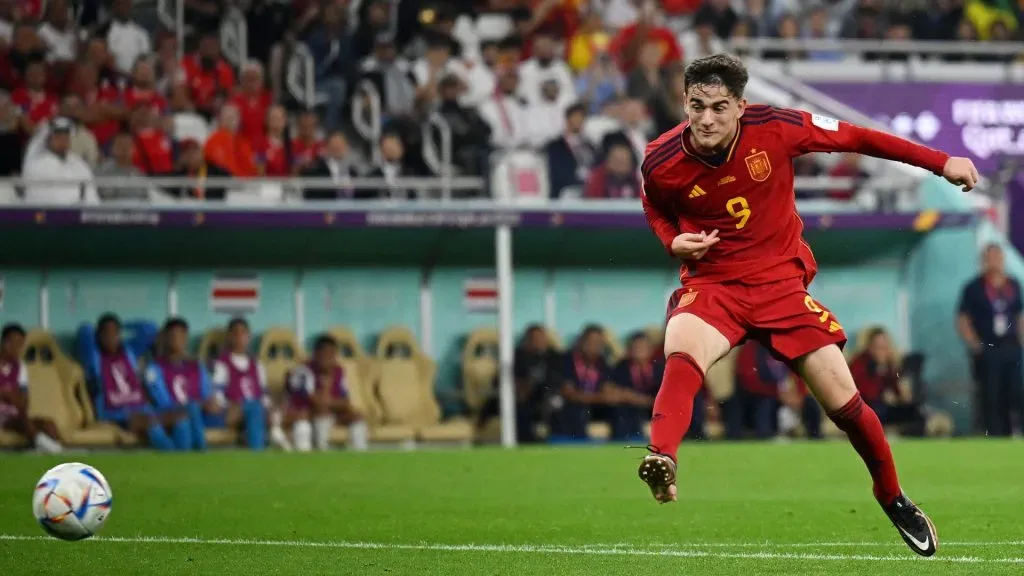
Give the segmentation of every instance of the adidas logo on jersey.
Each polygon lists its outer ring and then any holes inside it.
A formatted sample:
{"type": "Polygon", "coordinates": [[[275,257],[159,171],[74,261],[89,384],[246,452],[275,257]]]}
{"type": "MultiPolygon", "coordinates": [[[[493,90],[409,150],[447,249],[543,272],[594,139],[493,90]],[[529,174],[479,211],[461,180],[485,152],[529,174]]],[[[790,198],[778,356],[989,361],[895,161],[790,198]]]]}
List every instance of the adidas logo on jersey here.
{"type": "Polygon", "coordinates": [[[697,197],[706,195],[706,192],[698,186],[694,186],[690,193],[688,197],[692,199],[697,197]]]}

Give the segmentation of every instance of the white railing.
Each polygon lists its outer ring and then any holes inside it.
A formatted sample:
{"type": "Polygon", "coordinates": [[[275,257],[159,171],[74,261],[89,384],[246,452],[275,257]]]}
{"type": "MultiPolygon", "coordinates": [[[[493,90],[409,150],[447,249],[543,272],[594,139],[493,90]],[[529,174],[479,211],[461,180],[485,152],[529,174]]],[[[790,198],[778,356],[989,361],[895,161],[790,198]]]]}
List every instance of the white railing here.
{"type": "Polygon", "coordinates": [[[220,40],[223,56],[239,70],[248,60],[247,50],[248,34],[245,14],[237,7],[230,7],[224,17],[220,27],[220,40]]]}
{"type": "Polygon", "coordinates": [[[383,113],[381,95],[375,84],[368,80],[363,80],[356,87],[352,109],[352,123],[358,134],[369,143],[372,151],[372,160],[375,164],[380,162],[379,140],[382,133],[382,121],[383,113]]]}
{"type": "Polygon", "coordinates": [[[314,109],[318,103],[316,95],[315,76],[315,61],[304,42],[295,42],[285,68],[285,83],[288,91],[294,99],[308,109],[314,109]]]}

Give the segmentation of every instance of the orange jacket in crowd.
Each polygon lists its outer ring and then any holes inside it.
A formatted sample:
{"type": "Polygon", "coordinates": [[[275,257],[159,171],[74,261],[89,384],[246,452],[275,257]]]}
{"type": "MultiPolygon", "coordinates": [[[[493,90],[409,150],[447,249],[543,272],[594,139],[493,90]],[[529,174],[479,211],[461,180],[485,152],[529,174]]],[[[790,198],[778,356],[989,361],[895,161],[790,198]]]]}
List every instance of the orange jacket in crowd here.
{"type": "Polygon", "coordinates": [[[251,144],[243,137],[223,129],[219,129],[211,134],[204,147],[204,156],[206,161],[223,169],[236,177],[253,177],[258,175],[258,168],[256,163],[255,154],[251,144]]]}

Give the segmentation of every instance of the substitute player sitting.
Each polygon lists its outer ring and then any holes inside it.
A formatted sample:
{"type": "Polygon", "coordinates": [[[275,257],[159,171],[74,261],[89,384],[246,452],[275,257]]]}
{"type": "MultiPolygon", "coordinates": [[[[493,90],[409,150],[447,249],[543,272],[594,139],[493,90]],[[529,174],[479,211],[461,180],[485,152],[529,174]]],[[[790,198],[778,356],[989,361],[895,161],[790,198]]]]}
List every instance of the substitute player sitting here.
{"type": "Polygon", "coordinates": [[[339,348],[337,342],[329,335],[321,335],[315,340],[312,360],[291,370],[287,376],[288,398],[288,409],[285,419],[292,429],[292,441],[298,451],[310,451],[315,443],[317,450],[328,450],[330,435],[336,422],[349,426],[350,445],[357,450],[366,450],[369,433],[366,424],[359,413],[352,406],[345,380],[345,371],[338,361],[339,348]]]}
{"type": "Polygon", "coordinates": [[[803,226],[795,206],[792,158],[812,152],[854,152],[922,167],[970,191],[979,178],[972,162],[883,133],[806,112],[748,104],[743,93],[749,76],[741,61],[725,54],[695,60],[684,70],[687,120],[648,144],[641,170],[644,184],[643,206],[650,226],[671,256],[683,260],[680,275],[683,286],[670,297],[665,342],[666,370],[653,410],[650,451],[638,470],[659,503],[677,500],[676,453],[690,422],[693,400],[710,366],[747,338],[755,338],[794,368],[863,459],[872,477],[874,495],[909,547],[919,555],[933,556],[937,545],[934,524],[902,491],[890,449],[877,415],[861,400],[841,350],[847,337],[834,315],[806,292],[817,270],[809,247],[801,238],[803,226]]]}

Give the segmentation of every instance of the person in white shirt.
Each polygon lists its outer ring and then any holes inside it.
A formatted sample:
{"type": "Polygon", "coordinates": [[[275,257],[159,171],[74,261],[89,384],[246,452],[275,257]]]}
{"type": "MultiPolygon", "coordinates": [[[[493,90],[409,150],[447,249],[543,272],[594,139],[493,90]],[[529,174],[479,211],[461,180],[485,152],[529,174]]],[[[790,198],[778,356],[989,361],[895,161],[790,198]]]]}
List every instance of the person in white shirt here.
{"type": "Polygon", "coordinates": [[[560,86],[556,80],[550,78],[542,84],[540,101],[527,105],[527,114],[528,128],[530,135],[531,145],[538,149],[544,148],[550,141],[560,136],[565,127],[566,111],[569,105],[565,103],[559,92],[560,86]]]}
{"type": "Polygon", "coordinates": [[[533,37],[533,57],[519,65],[519,95],[529,104],[536,104],[545,100],[541,91],[542,85],[549,81],[555,81],[558,85],[559,103],[565,108],[577,100],[575,79],[571,70],[565,61],[556,57],[556,46],[554,38],[550,33],[544,30],[538,30],[533,37]]]}
{"type": "Polygon", "coordinates": [[[78,46],[74,25],[71,21],[69,8],[66,0],[50,0],[46,8],[46,20],[38,29],[38,35],[47,48],[47,60],[51,62],[66,62],[75,60],[78,46]]]}
{"type": "Polygon", "coordinates": [[[433,34],[426,34],[426,49],[424,55],[413,63],[411,72],[419,90],[427,89],[432,92],[436,90],[439,80],[444,77],[454,76],[465,86],[469,86],[469,71],[460,61],[451,57],[451,38],[438,33],[433,34]]]}
{"type": "Polygon", "coordinates": [[[69,118],[57,117],[49,125],[49,134],[45,149],[39,151],[25,161],[23,175],[26,184],[24,193],[26,202],[32,204],[46,204],[69,205],[81,202],[92,204],[98,203],[99,199],[93,180],[93,171],[84,159],[70,151],[71,135],[76,126],[69,118]]]}
{"type": "Polygon", "coordinates": [[[529,144],[529,132],[526,108],[520,99],[516,97],[518,85],[518,76],[515,69],[509,69],[499,73],[497,90],[495,94],[479,106],[479,113],[484,120],[491,128],[491,144],[494,148],[508,150],[518,148],[529,144]]]}
{"type": "Polygon", "coordinates": [[[133,0],[114,0],[112,6],[112,19],[97,33],[106,38],[110,52],[114,57],[117,68],[122,74],[129,75],[138,57],[152,53],[152,43],[148,32],[133,20],[133,0]]]}

